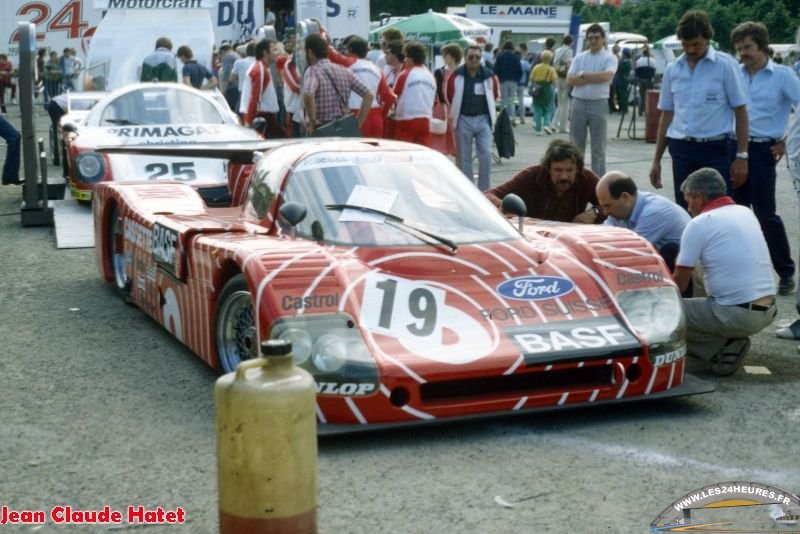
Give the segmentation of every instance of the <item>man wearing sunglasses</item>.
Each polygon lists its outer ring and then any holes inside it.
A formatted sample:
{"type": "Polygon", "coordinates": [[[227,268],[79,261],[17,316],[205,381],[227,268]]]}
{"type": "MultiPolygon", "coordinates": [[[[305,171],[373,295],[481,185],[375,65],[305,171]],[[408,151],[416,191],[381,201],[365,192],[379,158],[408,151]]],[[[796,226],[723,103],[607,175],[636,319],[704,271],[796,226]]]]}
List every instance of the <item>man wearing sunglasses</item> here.
{"type": "Polygon", "coordinates": [[[479,162],[478,185],[480,190],[484,191],[490,188],[492,133],[496,118],[495,102],[499,97],[499,81],[492,71],[481,65],[481,49],[477,46],[469,46],[466,50],[466,63],[455,70],[448,80],[446,95],[451,104],[449,120],[456,134],[456,139],[459,167],[468,178],[473,178],[472,147],[474,141],[479,162]]]}

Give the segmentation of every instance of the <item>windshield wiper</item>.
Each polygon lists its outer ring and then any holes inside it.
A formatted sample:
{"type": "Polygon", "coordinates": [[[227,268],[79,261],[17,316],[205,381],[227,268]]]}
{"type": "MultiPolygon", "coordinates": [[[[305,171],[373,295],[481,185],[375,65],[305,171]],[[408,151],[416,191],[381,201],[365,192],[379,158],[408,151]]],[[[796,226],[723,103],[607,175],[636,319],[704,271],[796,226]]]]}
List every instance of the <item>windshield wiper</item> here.
{"type": "Polygon", "coordinates": [[[144,122],[127,119],[104,119],[104,122],[111,124],[120,125],[141,125],[145,123],[144,122]]]}
{"type": "MultiPolygon", "coordinates": [[[[384,216],[387,220],[398,224],[391,224],[395,227],[407,231],[411,231],[415,233],[424,235],[436,241],[449,247],[452,252],[456,252],[458,248],[457,244],[453,241],[447,238],[427,231],[407,223],[399,216],[380,210],[364,206],[345,204],[329,204],[324,207],[333,210],[337,210],[352,209],[384,216]]],[[[423,241],[430,243],[430,241],[420,238],[418,234],[417,237],[423,241]]]]}

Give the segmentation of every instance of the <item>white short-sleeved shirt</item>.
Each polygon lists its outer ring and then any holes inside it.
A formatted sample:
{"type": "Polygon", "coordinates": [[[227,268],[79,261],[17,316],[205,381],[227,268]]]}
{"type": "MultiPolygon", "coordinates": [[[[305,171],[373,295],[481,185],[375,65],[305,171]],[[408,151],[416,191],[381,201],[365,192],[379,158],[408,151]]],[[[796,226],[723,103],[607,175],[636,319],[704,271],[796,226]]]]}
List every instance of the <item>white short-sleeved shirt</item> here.
{"type": "MultiPolygon", "coordinates": [[[[607,72],[616,73],[618,62],[616,56],[607,50],[603,49],[594,54],[589,50],[583,52],[574,57],[568,72],[568,76],[576,76],[581,71],[598,73],[603,72],[607,72]]],[[[607,82],[603,83],[592,83],[574,87],[572,91],[572,97],[587,100],[598,100],[607,99],[609,95],[611,79],[607,82]]]]}
{"type": "Polygon", "coordinates": [[[773,270],[768,249],[758,220],[750,209],[742,206],[732,204],[712,209],[697,216],[688,223],[683,234],[676,266],[694,268],[699,260],[704,270],[704,280],[707,293],[721,305],[733,305],[751,302],[760,298],[776,294],[773,270]]]}

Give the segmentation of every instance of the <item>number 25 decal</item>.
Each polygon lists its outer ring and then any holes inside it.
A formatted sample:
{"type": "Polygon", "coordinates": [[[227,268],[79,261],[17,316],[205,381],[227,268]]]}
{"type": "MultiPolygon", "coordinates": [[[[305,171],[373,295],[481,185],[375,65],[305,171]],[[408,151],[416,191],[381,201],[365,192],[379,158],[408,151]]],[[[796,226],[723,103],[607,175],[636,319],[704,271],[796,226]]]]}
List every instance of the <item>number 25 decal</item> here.
{"type": "Polygon", "coordinates": [[[173,162],[171,166],[165,163],[150,163],[145,166],[145,172],[148,173],[147,180],[156,180],[165,176],[169,179],[180,181],[194,181],[197,177],[194,168],[194,162],[173,162]]]}
{"type": "Polygon", "coordinates": [[[444,363],[462,364],[471,362],[490,353],[494,346],[491,335],[480,322],[463,311],[445,303],[448,291],[433,285],[378,273],[370,273],[366,278],[361,313],[361,322],[369,331],[398,339],[405,349],[424,358],[444,363]],[[449,330],[449,336],[444,336],[444,329],[449,330]]]}

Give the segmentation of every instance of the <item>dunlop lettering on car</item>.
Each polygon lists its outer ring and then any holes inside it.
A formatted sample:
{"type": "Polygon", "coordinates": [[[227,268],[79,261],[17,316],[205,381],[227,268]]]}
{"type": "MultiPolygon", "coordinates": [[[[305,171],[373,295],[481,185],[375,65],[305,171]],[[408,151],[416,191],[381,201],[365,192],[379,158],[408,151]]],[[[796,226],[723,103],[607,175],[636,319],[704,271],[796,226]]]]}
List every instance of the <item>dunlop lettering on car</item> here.
{"type": "Polygon", "coordinates": [[[626,328],[613,317],[576,320],[530,326],[516,326],[503,328],[506,334],[517,346],[525,359],[525,365],[534,365],[572,359],[587,359],[601,356],[605,357],[638,350],[640,346],[638,339],[626,328]]]}
{"type": "Polygon", "coordinates": [[[157,223],[153,225],[151,241],[151,252],[153,260],[159,267],[163,268],[172,274],[177,276],[177,260],[178,232],[161,224],[157,223]]]}
{"type": "Polygon", "coordinates": [[[566,278],[554,276],[527,276],[509,279],[503,282],[496,287],[496,291],[505,298],[527,301],[535,301],[546,300],[563,296],[573,291],[575,287],[575,283],[566,278]]]}
{"type": "Polygon", "coordinates": [[[369,396],[377,391],[377,383],[361,382],[334,382],[316,381],[316,393],[323,395],[358,396],[369,396]]]}
{"type": "Polygon", "coordinates": [[[684,344],[674,350],[659,354],[653,354],[651,353],[649,357],[651,362],[654,366],[659,366],[668,365],[685,357],[687,353],[687,345],[684,344]]]}

